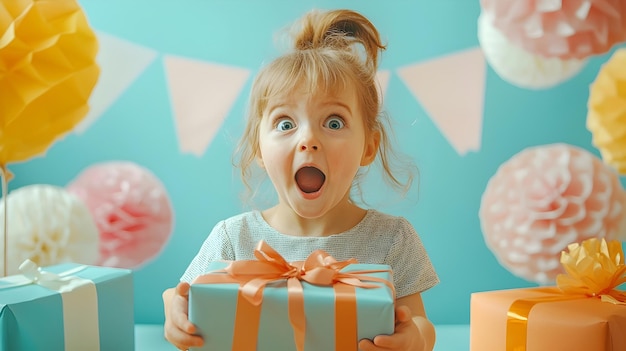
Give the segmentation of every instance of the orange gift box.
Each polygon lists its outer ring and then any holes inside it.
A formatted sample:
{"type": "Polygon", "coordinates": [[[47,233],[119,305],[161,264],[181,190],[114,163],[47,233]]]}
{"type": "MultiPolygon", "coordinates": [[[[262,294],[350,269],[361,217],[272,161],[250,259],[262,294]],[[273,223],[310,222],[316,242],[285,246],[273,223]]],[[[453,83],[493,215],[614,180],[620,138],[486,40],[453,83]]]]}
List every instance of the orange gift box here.
{"type": "Polygon", "coordinates": [[[561,350],[576,351],[615,351],[626,350],[626,305],[600,301],[599,297],[590,297],[566,295],[556,287],[542,287],[480,292],[471,294],[470,327],[470,351],[557,351],[561,350]],[[515,314],[516,306],[528,311],[527,320],[515,314]]]}

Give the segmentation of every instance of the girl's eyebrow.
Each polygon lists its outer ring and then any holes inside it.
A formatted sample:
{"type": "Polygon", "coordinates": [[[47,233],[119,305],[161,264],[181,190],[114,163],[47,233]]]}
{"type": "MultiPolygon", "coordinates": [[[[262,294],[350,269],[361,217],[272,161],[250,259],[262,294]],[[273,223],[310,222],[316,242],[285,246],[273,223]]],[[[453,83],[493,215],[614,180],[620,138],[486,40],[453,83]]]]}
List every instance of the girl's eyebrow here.
{"type": "Polygon", "coordinates": [[[269,104],[267,107],[267,114],[271,114],[274,110],[284,107],[287,107],[292,105],[286,102],[279,102],[274,104],[269,104]]]}
{"type": "MultiPolygon", "coordinates": [[[[352,114],[352,110],[351,110],[350,106],[344,103],[341,100],[330,99],[326,100],[322,100],[321,103],[325,105],[336,106],[340,107],[344,109],[349,113],[352,114]]],[[[268,104],[267,109],[267,115],[271,114],[274,110],[285,107],[289,107],[295,104],[284,101],[277,101],[276,103],[268,104]]]]}
{"type": "Polygon", "coordinates": [[[338,106],[348,111],[349,114],[353,114],[352,113],[350,106],[346,104],[339,100],[331,100],[329,101],[325,101],[325,103],[330,105],[337,106],[338,106]]]}

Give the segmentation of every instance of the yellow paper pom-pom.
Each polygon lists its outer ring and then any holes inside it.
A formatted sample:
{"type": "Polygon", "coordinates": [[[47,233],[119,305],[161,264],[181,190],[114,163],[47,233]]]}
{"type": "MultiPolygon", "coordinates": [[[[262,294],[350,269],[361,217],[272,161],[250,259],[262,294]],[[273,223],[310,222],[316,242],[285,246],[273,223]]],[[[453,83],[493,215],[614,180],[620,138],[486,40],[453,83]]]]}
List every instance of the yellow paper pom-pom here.
{"type": "Polygon", "coordinates": [[[76,0],[41,1],[37,0],[21,0],[17,1],[3,1],[0,6],[0,165],[22,161],[43,154],[55,140],[73,128],[88,112],[87,102],[101,72],[95,61],[98,48],[97,38],[89,26],[85,15],[76,0]]]}
{"type": "Polygon", "coordinates": [[[592,143],[600,150],[603,161],[612,166],[622,175],[626,174],[626,48],[616,51],[609,60],[602,67],[594,82],[591,84],[588,105],[587,128],[592,132],[592,143]]]}
{"type": "Polygon", "coordinates": [[[626,302],[626,294],[616,289],[622,284],[626,282],[626,266],[624,262],[624,255],[621,242],[614,240],[608,242],[604,239],[592,238],[579,243],[568,244],[568,252],[562,251],[561,262],[567,273],[558,275],[556,281],[559,288],[564,292],[570,294],[578,294],[592,297],[599,296],[610,296],[619,301],[626,302]]]}

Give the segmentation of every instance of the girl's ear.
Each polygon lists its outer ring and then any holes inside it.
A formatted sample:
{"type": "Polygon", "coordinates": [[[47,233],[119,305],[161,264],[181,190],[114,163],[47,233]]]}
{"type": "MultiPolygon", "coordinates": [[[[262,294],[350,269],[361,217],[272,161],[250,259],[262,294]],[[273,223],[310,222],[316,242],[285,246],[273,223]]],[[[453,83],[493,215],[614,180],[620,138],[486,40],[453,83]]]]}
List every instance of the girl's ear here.
{"type": "Polygon", "coordinates": [[[370,133],[368,140],[366,140],[365,146],[360,165],[363,166],[367,166],[371,164],[375,159],[379,149],[380,141],[381,136],[379,131],[375,131],[370,133]]]}

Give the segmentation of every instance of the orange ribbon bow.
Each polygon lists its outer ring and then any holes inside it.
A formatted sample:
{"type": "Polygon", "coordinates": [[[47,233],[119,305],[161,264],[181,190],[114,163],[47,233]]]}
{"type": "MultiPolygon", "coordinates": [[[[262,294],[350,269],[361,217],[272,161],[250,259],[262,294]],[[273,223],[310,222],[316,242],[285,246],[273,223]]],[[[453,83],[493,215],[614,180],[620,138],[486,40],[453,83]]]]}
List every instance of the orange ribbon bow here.
{"type": "Polygon", "coordinates": [[[357,337],[356,317],[357,313],[355,287],[368,288],[378,288],[382,285],[363,282],[367,281],[383,283],[394,293],[393,299],[395,302],[395,290],[393,284],[386,279],[364,275],[377,272],[391,272],[387,270],[366,270],[347,272],[340,271],[350,264],[358,263],[356,259],[338,261],[323,250],[317,250],[311,253],[305,261],[289,263],[276,251],[264,241],[260,241],[254,251],[255,260],[230,261],[226,268],[200,276],[195,280],[193,284],[240,283],[237,305],[232,350],[239,351],[255,350],[257,339],[248,335],[258,335],[259,321],[264,289],[268,284],[279,281],[286,281],[288,292],[288,310],[290,322],[293,328],[297,350],[302,351],[304,347],[306,324],[303,289],[301,281],[323,286],[333,286],[335,294],[336,350],[356,349],[357,337]]]}

